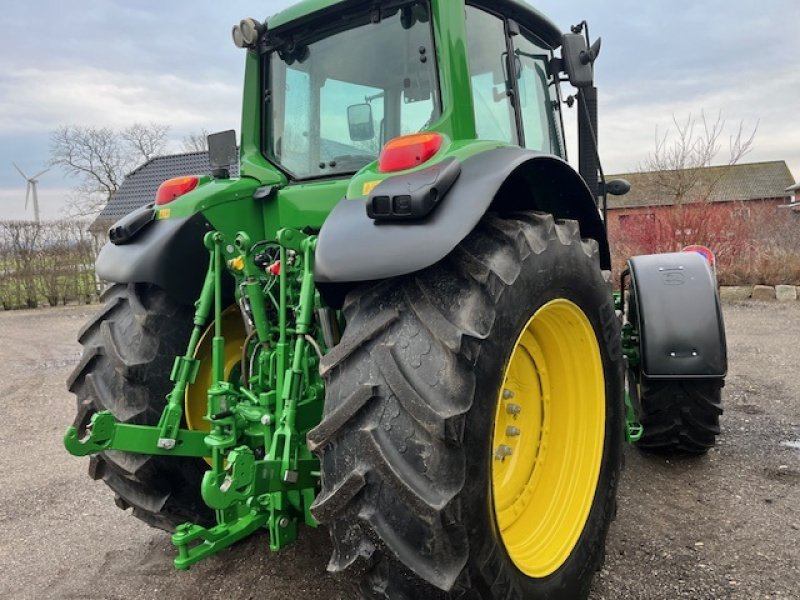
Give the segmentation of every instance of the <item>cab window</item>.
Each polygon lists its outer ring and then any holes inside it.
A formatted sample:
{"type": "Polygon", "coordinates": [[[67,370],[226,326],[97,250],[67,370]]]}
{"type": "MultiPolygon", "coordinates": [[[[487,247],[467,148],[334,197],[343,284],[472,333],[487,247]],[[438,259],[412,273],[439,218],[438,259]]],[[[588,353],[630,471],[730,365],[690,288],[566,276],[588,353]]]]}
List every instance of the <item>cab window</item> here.
{"type": "Polygon", "coordinates": [[[508,48],[504,21],[499,18],[473,6],[466,6],[466,17],[469,71],[475,115],[476,132],[478,139],[495,140],[512,144],[519,144],[512,97],[509,93],[507,81],[508,48]]]}
{"type": "Polygon", "coordinates": [[[551,55],[551,51],[538,43],[535,37],[523,30],[521,34],[513,37],[518,75],[519,101],[526,148],[555,154],[563,157],[561,122],[558,109],[559,99],[557,84],[548,72],[548,65],[551,55]]]}

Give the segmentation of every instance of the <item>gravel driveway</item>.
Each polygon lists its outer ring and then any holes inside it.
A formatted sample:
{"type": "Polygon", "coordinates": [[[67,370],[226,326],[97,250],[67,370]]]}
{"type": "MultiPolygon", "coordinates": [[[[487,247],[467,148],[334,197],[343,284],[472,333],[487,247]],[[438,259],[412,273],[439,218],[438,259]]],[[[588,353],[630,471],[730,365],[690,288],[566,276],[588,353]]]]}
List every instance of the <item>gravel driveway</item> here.
{"type": "MultiPolygon", "coordinates": [[[[0,598],[168,598],[283,599],[292,596],[306,600],[345,598],[346,583],[329,576],[325,570],[330,548],[326,530],[304,530],[300,542],[278,555],[270,555],[265,535],[257,535],[184,573],[172,570],[173,551],[167,534],[149,528],[116,508],[110,490],[85,476],[87,460],[68,457],[60,442],[65,428],[73,419],[73,400],[63,383],[80,356],[75,339],[79,327],[98,307],[69,307],[34,311],[0,312],[0,386],[2,401],[0,471],[0,598]]],[[[731,370],[724,392],[723,434],[717,448],[701,459],[680,459],[649,456],[627,448],[618,518],[611,530],[605,567],[595,580],[592,599],[719,599],[800,598],[800,384],[797,377],[800,336],[800,303],[725,305],[731,370]]]]}

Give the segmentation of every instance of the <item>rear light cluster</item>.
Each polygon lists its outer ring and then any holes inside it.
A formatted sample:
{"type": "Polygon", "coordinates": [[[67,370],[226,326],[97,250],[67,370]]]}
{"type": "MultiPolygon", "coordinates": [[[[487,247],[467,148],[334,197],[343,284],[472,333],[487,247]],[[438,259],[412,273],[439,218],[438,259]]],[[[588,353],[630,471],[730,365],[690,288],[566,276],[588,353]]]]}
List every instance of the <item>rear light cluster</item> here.
{"type": "Polygon", "coordinates": [[[385,173],[407,170],[423,164],[432,158],[440,149],[443,143],[443,135],[436,133],[424,133],[398,137],[390,141],[384,146],[379,159],[378,168],[380,172],[385,173]]]}
{"type": "Polygon", "coordinates": [[[196,188],[200,179],[196,176],[186,176],[170,179],[164,182],[159,186],[156,197],[156,205],[164,205],[189,192],[196,188]]]}

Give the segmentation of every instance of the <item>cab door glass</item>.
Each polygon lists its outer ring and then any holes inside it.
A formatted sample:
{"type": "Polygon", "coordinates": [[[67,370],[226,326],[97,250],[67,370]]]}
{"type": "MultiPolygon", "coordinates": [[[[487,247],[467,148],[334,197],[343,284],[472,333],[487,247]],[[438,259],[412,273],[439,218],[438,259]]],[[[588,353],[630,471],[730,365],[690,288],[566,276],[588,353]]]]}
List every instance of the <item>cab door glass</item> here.
{"type": "Polygon", "coordinates": [[[320,162],[343,161],[366,164],[372,161],[381,150],[380,125],[384,118],[384,90],[350,82],[328,79],[322,87],[320,94],[320,162]],[[372,113],[374,135],[373,139],[353,141],[348,133],[348,108],[359,104],[369,104],[372,113]]]}
{"type": "Polygon", "coordinates": [[[504,21],[475,7],[467,6],[466,17],[469,70],[475,115],[476,132],[478,139],[499,141],[514,144],[518,144],[514,109],[508,87],[507,74],[507,60],[508,48],[504,21]]]}
{"type": "Polygon", "coordinates": [[[278,113],[283,120],[277,123],[276,130],[282,133],[275,140],[275,153],[289,170],[309,170],[311,115],[310,97],[311,82],[309,74],[293,69],[288,69],[281,73],[283,81],[275,81],[278,85],[283,84],[286,94],[276,95],[276,99],[280,104],[281,109],[278,113]],[[293,108],[285,111],[284,106],[293,108]]]}
{"type": "Polygon", "coordinates": [[[548,63],[552,52],[536,42],[534,37],[524,31],[514,38],[520,104],[525,144],[528,149],[537,150],[563,156],[562,132],[558,109],[559,99],[556,83],[548,73],[548,63]]]}

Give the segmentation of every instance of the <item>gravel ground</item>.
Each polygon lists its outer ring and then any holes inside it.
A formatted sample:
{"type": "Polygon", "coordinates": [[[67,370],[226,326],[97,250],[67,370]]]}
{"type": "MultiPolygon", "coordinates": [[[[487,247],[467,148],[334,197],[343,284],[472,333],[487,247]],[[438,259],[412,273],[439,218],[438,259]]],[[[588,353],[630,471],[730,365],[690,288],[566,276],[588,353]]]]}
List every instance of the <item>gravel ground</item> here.
{"type": "MultiPolygon", "coordinates": [[[[73,459],[62,449],[61,436],[73,417],[73,401],[63,383],[78,359],[79,349],[74,341],[78,328],[97,307],[69,307],[19,312],[0,312],[0,387],[3,404],[0,463],[0,598],[171,598],[282,599],[293,595],[307,600],[345,598],[345,583],[325,574],[330,547],[325,530],[305,530],[300,541],[279,555],[270,555],[265,535],[257,535],[186,572],[172,571],[173,550],[165,533],[150,529],[114,506],[111,491],[86,477],[86,459],[73,459]]],[[[592,599],[725,599],[800,598],[800,384],[797,379],[797,345],[800,340],[800,304],[752,304],[725,306],[731,369],[724,395],[723,434],[716,449],[703,458],[691,460],[650,456],[626,448],[627,465],[622,482],[618,518],[611,530],[605,567],[595,579],[592,599]]]]}

